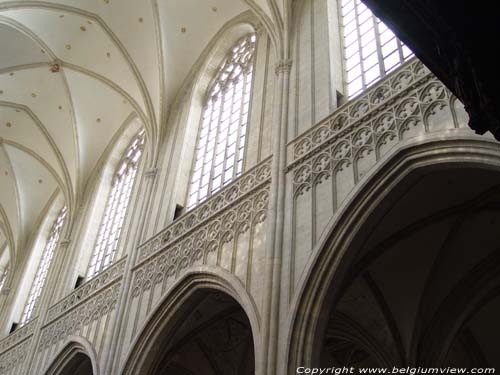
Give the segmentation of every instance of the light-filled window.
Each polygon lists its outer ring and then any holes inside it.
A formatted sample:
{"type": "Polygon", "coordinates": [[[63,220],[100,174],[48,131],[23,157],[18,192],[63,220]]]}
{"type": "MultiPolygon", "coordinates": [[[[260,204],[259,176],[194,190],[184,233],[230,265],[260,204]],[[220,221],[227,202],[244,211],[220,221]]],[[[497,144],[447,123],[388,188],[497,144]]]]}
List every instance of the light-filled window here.
{"type": "Polygon", "coordinates": [[[208,91],[200,125],[191,177],[187,202],[187,209],[191,209],[219,190],[242,173],[245,145],[245,141],[252,83],[254,54],[256,38],[254,34],[249,34],[238,41],[229,51],[208,91]]]}
{"type": "Polygon", "coordinates": [[[145,140],[144,130],[142,130],[134,138],[126,150],[120,162],[113,178],[111,189],[108,197],[103,217],[88,270],[87,275],[87,279],[89,279],[108,267],[113,261],[124,220],[127,207],[129,203],[133,185],[137,171],[145,140]]]}
{"type": "Polygon", "coordinates": [[[344,40],[344,51],[347,86],[347,93],[350,98],[355,96],[370,86],[413,56],[412,51],[399,40],[390,29],[385,26],[360,0],[339,0],[341,4],[342,24],[344,40]]]}
{"type": "Polygon", "coordinates": [[[61,231],[63,226],[67,211],[66,207],[63,207],[59,213],[52,227],[42,254],[40,263],[37,270],[22,316],[20,323],[22,325],[30,320],[40,297],[53,256],[59,240],[61,231]]]}

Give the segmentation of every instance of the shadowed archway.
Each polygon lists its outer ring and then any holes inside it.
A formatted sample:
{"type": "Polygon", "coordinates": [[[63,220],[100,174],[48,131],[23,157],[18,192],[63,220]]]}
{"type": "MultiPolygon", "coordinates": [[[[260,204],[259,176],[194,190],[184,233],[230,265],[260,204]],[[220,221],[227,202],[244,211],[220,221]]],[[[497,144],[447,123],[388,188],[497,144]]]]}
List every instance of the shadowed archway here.
{"type": "Polygon", "coordinates": [[[254,333],[258,323],[252,314],[253,308],[239,292],[238,288],[233,288],[223,280],[210,274],[196,273],[185,276],[151,316],[133,346],[121,374],[189,374],[193,375],[230,374],[252,375],[256,373],[255,366],[256,362],[254,333]]]}
{"type": "Polygon", "coordinates": [[[318,342],[321,346],[318,365],[325,366],[383,367],[402,366],[444,366],[493,367],[500,366],[500,351],[484,329],[485,325],[500,333],[493,317],[500,307],[498,300],[500,281],[500,250],[494,228],[500,218],[500,174],[489,170],[457,167],[424,168],[409,174],[380,202],[372,215],[359,229],[357,246],[350,249],[350,259],[345,265],[345,274],[333,282],[336,292],[331,294],[330,307],[318,330],[318,342]],[[475,322],[474,315],[485,309],[482,323],[475,322]]]}
{"type": "Polygon", "coordinates": [[[378,170],[352,195],[321,244],[297,302],[293,331],[290,337],[290,374],[295,366],[338,366],[345,365],[358,367],[433,366],[496,367],[500,353],[492,338],[499,328],[492,318],[500,306],[498,302],[500,255],[495,226],[500,218],[500,175],[498,171],[498,153],[486,148],[471,154],[466,146],[459,150],[455,145],[443,143],[432,155],[427,152],[430,145],[426,144],[400,151],[378,170]]]}
{"type": "Polygon", "coordinates": [[[44,375],[99,375],[99,371],[98,367],[96,354],[90,342],[80,337],[72,336],[65,347],[60,351],[56,358],[45,372],[44,375]]]}

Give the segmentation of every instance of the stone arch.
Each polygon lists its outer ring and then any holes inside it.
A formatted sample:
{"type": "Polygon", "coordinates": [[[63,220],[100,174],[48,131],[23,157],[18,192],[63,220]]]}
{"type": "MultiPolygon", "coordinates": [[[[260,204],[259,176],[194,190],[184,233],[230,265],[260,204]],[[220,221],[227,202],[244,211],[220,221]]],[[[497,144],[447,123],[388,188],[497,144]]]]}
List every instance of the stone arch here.
{"type": "Polygon", "coordinates": [[[360,244],[361,238],[357,235],[383,199],[410,173],[419,169],[468,167],[500,171],[500,153],[493,143],[485,140],[461,137],[445,140],[434,137],[416,145],[407,142],[381,160],[371,173],[363,178],[347,198],[331,220],[316,247],[301,280],[299,288],[291,304],[291,319],[287,342],[287,353],[288,373],[294,373],[297,366],[310,366],[318,359],[314,349],[318,347],[318,333],[329,312],[342,291],[338,286],[347,275],[348,269],[353,260],[353,255],[348,250],[360,244]],[[338,288],[328,288],[335,282],[338,288]]]}
{"type": "Polygon", "coordinates": [[[149,316],[134,340],[128,353],[124,364],[118,373],[126,375],[131,375],[141,373],[151,373],[158,364],[161,354],[161,344],[173,339],[179,326],[183,313],[187,314],[193,306],[193,299],[202,293],[219,293],[233,300],[236,306],[241,309],[249,322],[251,338],[253,339],[253,346],[255,369],[256,374],[262,373],[258,368],[260,357],[258,349],[260,338],[259,332],[260,319],[254,303],[239,281],[232,275],[219,269],[216,270],[212,267],[202,266],[194,269],[187,273],[175,284],[149,316]]]}
{"type": "Polygon", "coordinates": [[[97,355],[91,343],[83,337],[77,336],[68,336],[66,345],[58,353],[52,362],[44,372],[45,375],[100,375],[97,355]],[[79,369],[82,372],[73,372],[79,369]]]}

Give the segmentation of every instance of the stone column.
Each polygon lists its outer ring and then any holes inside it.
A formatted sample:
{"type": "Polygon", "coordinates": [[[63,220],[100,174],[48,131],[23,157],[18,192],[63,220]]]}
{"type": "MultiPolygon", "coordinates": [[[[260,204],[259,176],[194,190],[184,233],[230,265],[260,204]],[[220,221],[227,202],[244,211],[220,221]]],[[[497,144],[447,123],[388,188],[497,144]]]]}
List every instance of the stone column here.
{"type": "Polygon", "coordinates": [[[71,238],[63,238],[65,239],[60,239],[53,256],[52,264],[49,268],[49,272],[45,280],[42,292],[31,318],[37,318],[36,324],[34,328],[34,332],[31,350],[26,360],[29,365],[27,374],[33,373],[33,366],[37,366],[33,361],[37,350],[41,335],[41,329],[46,319],[47,314],[57,288],[56,287],[58,279],[58,276],[62,274],[62,270],[68,247],[71,245],[71,238]]]}
{"type": "Polygon", "coordinates": [[[278,62],[276,66],[275,111],[273,138],[273,158],[272,163],[270,197],[268,216],[268,230],[266,234],[266,250],[263,313],[262,340],[262,363],[257,365],[260,373],[268,375],[276,375],[278,350],[280,292],[281,286],[282,252],[284,230],[285,186],[286,151],[288,119],[289,85],[289,77],[292,64],[292,60],[286,59],[278,62]]]}
{"type": "Polygon", "coordinates": [[[158,174],[158,168],[154,167],[146,170],[144,173],[146,180],[144,198],[139,210],[139,226],[136,233],[134,241],[134,245],[130,253],[127,258],[122,282],[123,284],[117,304],[118,305],[116,318],[112,328],[112,338],[107,353],[104,371],[101,373],[105,375],[118,373],[118,360],[119,356],[117,351],[120,346],[120,332],[124,332],[123,325],[123,318],[125,314],[127,298],[128,293],[132,279],[132,267],[134,266],[137,255],[136,251],[137,247],[143,239],[146,218],[152,202],[152,196],[155,180],[158,174]]]}

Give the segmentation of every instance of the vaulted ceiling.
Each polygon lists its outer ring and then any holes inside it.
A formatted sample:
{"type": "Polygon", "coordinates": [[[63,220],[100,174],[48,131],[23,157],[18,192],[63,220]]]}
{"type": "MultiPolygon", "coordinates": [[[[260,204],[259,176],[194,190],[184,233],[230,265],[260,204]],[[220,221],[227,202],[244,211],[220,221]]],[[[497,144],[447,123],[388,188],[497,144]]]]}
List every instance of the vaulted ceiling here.
{"type": "Polygon", "coordinates": [[[50,202],[57,194],[62,194],[70,209],[79,205],[89,180],[112,143],[131,121],[140,121],[146,129],[149,147],[154,151],[160,141],[161,128],[165,126],[169,108],[191,69],[208,43],[226,22],[251,8],[269,31],[275,22],[279,30],[284,7],[288,0],[277,2],[273,0],[96,0],[0,1],[0,238],[5,238],[14,254],[24,249],[29,238],[34,233],[50,202]]]}

